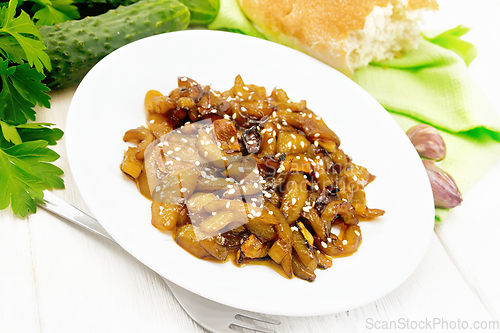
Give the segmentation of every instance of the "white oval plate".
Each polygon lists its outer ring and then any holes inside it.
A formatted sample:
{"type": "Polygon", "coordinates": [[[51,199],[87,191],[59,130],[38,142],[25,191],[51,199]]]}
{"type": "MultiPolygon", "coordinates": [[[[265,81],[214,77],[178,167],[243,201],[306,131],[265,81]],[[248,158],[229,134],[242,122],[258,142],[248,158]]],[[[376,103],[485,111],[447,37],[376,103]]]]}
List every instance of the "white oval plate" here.
{"type": "Polygon", "coordinates": [[[424,256],[433,230],[434,216],[432,193],[421,161],[404,133],[387,112],[371,96],[342,74],[315,59],[289,48],[263,40],[232,33],[192,30],[159,35],[140,40],[119,49],[102,60],[91,70],[78,87],[71,104],[67,120],[66,133],[67,149],[70,167],[82,196],[94,215],[114,239],[133,256],[158,273],[182,287],[209,299],[231,306],[261,313],[294,316],[307,316],[334,313],[351,309],[378,299],[393,290],[410,276],[424,256]],[[324,118],[329,127],[340,136],[343,150],[357,163],[365,167],[378,178],[367,187],[368,206],[386,210],[387,214],[374,222],[361,222],[363,242],[358,252],[350,257],[335,259],[332,268],[324,271],[317,270],[317,279],[312,284],[296,278],[288,280],[269,267],[252,265],[239,268],[230,263],[220,264],[196,259],[173,242],[171,235],[159,232],[151,224],[150,202],[140,195],[134,183],[122,174],[119,167],[128,144],[121,141],[125,131],[146,124],[143,102],[146,92],[152,88],[167,94],[177,86],[177,76],[189,76],[204,85],[211,84],[214,89],[221,91],[229,89],[238,73],[248,83],[266,86],[269,91],[276,86],[282,87],[293,101],[306,100],[309,108],[324,118]]]}

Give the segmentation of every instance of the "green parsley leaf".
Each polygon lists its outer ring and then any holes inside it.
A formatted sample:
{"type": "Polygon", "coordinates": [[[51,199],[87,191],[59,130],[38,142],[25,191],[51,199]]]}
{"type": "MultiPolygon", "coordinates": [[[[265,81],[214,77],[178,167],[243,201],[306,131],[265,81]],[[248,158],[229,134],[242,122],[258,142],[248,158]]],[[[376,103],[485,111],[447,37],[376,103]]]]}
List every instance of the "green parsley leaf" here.
{"type": "Polygon", "coordinates": [[[64,183],[61,177],[63,173],[61,169],[50,163],[58,159],[59,155],[47,147],[47,141],[40,140],[18,144],[6,149],[0,149],[0,185],[1,183],[4,191],[0,191],[0,209],[5,209],[10,204],[15,214],[22,216],[26,216],[29,212],[36,212],[36,202],[40,202],[43,198],[43,191],[47,188],[64,188],[64,183]]]}
{"type": "Polygon", "coordinates": [[[12,41],[4,42],[5,37],[11,36],[14,37],[23,50],[22,55],[19,48],[16,48],[16,54],[10,56],[16,59],[24,59],[28,61],[30,67],[34,66],[38,72],[43,73],[44,68],[51,71],[51,64],[49,56],[44,51],[46,47],[42,40],[41,34],[28,14],[23,11],[14,19],[17,6],[17,0],[10,0],[9,6],[0,8],[0,48],[5,53],[13,53],[12,41]]]}
{"type": "Polygon", "coordinates": [[[22,142],[34,141],[39,140],[44,140],[48,142],[48,145],[56,145],[57,141],[61,139],[64,133],[63,131],[57,128],[48,128],[45,126],[50,126],[54,124],[46,123],[29,123],[16,126],[18,130],[18,133],[21,138],[22,142]]]}
{"type": "Polygon", "coordinates": [[[37,20],[36,25],[38,27],[45,25],[53,25],[57,23],[64,22],[68,20],[76,19],[80,18],[77,6],[72,5],[73,1],[71,0],[32,0],[39,5],[35,7],[36,12],[32,17],[37,20]]]}
{"type": "Polygon", "coordinates": [[[18,144],[22,143],[22,140],[20,136],[16,127],[8,124],[2,121],[0,121],[0,126],[3,136],[7,141],[12,143],[14,144],[18,144]]]}
{"type": "Polygon", "coordinates": [[[0,148],[7,148],[12,146],[12,145],[30,141],[43,140],[47,141],[49,145],[56,145],[57,141],[61,139],[64,133],[63,131],[57,128],[50,128],[48,127],[55,125],[50,123],[29,123],[17,125],[10,125],[0,120],[0,139],[5,138],[4,142],[0,144],[0,148]]]}
{"type": "Polygon", "coordinates": [[[50,89],[44,84],[40,82],[45,76],[33,69],[26,63],[21,65],[13,66],[9,66],[8,61],[0,61],[0,79],[2,84],[0,94],[0,119],[6,122],[16,124],[26,123],[28,119],[35,120],[35,112],[33,109],[36,104],[48,108],[50,107],[50,97],[47,93],[50,89]]]}
{"type": "Polygon", "coordinates": [[[6,36],[0,40],[0,53],[4,58],[9,59],[13,62],[18,64],[22,64],[25,62],[23,58],[24,51],[15,38],[11,36],[6,36]]]}

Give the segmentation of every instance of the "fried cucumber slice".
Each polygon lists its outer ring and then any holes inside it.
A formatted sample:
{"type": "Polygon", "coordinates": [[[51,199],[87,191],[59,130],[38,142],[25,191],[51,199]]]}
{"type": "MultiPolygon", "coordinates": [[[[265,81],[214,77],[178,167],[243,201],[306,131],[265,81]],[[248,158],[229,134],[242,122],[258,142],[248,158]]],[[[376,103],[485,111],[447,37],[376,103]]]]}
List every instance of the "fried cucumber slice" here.
{"type": "Polygon", "coordinates": [[[171,203],[162,203],[155,201],[153,201],[151,206],[152,218],[151,222],[154,227],[161,231],[172,231],[175,227],[181,211],[182,206],[177,204],[171,203]]]}
{"type": "Polygon", "coordinates": [[[241,251],[245,257],[250,259],[261,258],[265,257],[268,253],[269,243],[265,243],[253,234],[251,234],[244,242],[241,246],[241,251]]]}
{"type": "Polygon", "coordinates": [[[197,257],[201,259],[212,258],[212,255],[205,250],[200,244],[195,230],[196,227],[191,224],[187,224],[176,228],[175,236],[175,240],[178,245],[188,252],[197,257]]]}
{"type": "Polygon", "coordinates": [[[316,276],[313,270],[305,266],[301,261],[299,257],[295,251],[294,252],[292,256],[292,270],[294,275],[299,278],[305,280],[309,282],[313,282],[315,280],[316,276]]]}
{"type": "Polygon", "coordinates": [[[299,259],[309,270],[314,271],[317,267],[317,260],[315,255],[312,249],[302,235],[296,226],[295,228],[292,228],[292,235],[293,241],[292,246],[299,259]]]}
{"type": "Polygon", "coordinates": [[[208,237],[199,241],[200,246],[208,252],[211,256],[220,261],[223,262],[225,261],[229,253],[229,249],[217,243],[213,237],[208,237]]]}
{"type": "Polygon", "coordinates": [[[287,179],[285,186],[285,190],[282,196],[282,201],[281,210],[286,219],[289,224],[294,223],[300,216],[302,209],[306,202],[308,194],[307,187],[307,181],[302,173],[290,173],[287,179]]]}

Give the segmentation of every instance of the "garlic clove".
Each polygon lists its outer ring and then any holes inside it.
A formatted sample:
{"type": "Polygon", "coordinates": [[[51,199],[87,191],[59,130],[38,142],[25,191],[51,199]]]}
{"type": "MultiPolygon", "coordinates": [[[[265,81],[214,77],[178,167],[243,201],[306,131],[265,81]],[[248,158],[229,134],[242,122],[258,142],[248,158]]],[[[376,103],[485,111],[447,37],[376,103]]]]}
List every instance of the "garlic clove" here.
{"type": "Polygon", "coordinates": [[[410,140],[421,157],[439,161],[445,158],[446,154],[446,146],[444,141],[439,132],[433,127],[425,124],[420,124],[422,125],[417,125],[409,129],[406,133],[410,140]]]}
{"type": "Polygon", "coordinates": [[[435,165],[434,161],[424,159],[422,161],[426,170],[431,186],[434,198],[435,207],[440,208],[453,208],[459,205],[463,200],[462,196],[453,178],[446,172],[435,165]]]}

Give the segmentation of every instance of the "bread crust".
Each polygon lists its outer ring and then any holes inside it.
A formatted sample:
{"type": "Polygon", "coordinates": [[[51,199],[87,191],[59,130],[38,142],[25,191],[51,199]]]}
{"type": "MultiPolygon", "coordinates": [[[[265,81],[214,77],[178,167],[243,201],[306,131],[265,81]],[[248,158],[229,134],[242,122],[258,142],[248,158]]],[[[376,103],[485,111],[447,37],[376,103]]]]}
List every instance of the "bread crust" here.
{"type": "MultiPolygon", "coordinates": [[[[336,68],[348,76],[353,74],[347,62],[346,55],[341,43],[348,38],[350,32],[364,29],[366,18],[376,6],[385,7],[396,0],[268,0],[239,0],[241,8],[249,18],[269,39],[295,48],[319,59],[336,68]]],[[[411,9],[430,8],[437,8],[436,0],[408,0],[408,5],[411,9]]]]}

